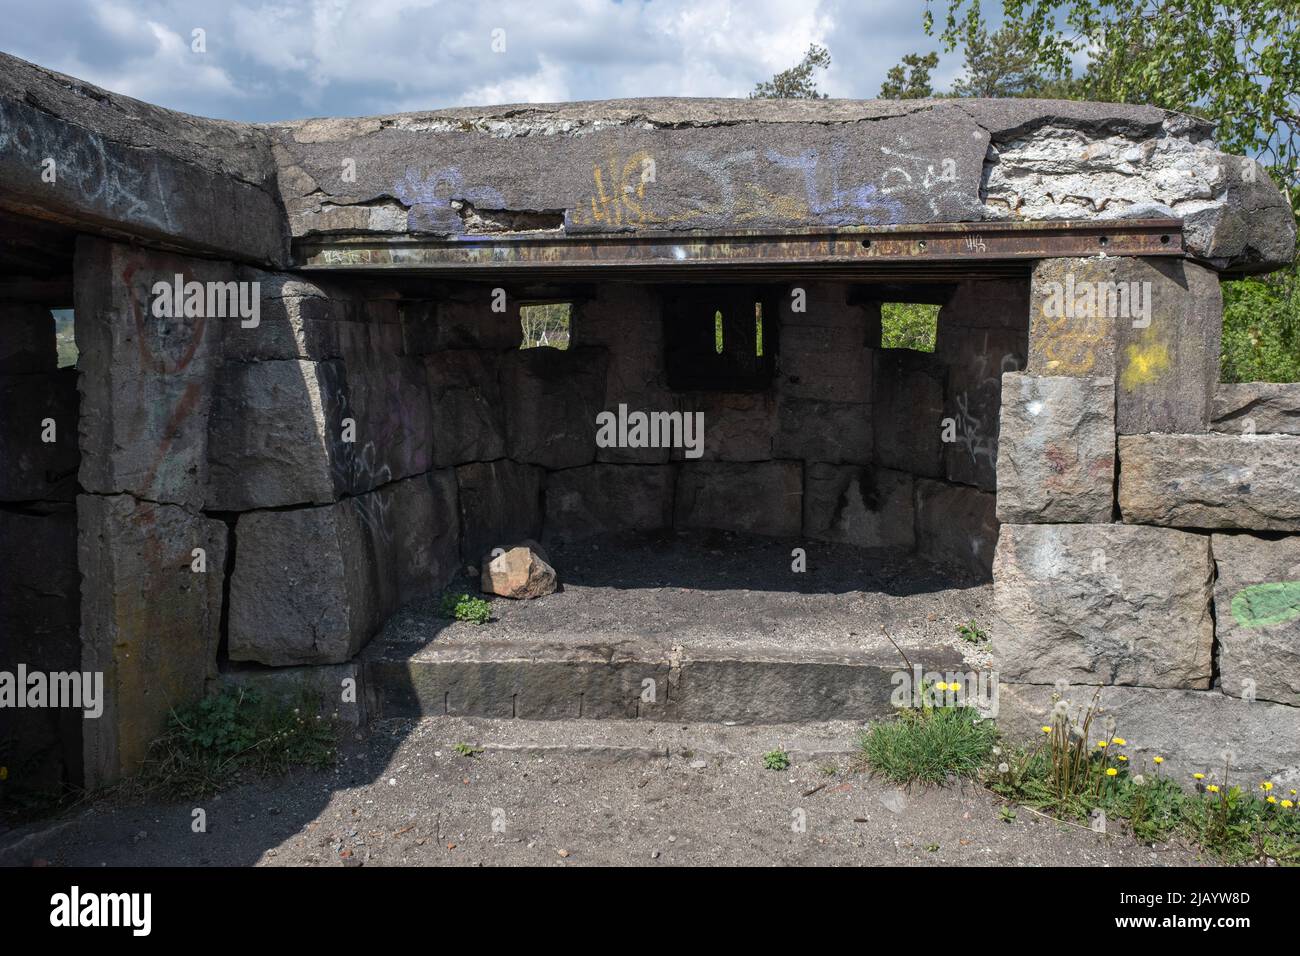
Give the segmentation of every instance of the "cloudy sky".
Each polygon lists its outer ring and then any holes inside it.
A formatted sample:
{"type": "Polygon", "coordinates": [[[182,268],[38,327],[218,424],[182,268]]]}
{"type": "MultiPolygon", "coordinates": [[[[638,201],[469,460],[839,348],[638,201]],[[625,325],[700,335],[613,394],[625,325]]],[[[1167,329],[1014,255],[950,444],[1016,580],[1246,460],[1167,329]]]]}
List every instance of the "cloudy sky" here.
{"type": "MultiPolygon", "coordinates": [[[[131,96],[199,115],[249,121],[387,113],[445,106],[649,96],[745,96],[756,82],[796,63],[811,41],[828,46],[834,62],[819,84],[832,97],[875,97],[887,70],[906,53],[940,48],[921,28],[922,0],[425,0],[134,0],[0,0],[0,50],[131,96]],[[202,30],[206,52],[193,50],[195,30],[202,30]]],[[[959,57],[942,54],[935,85],[945,87],[960,69],[959,57]]]]}

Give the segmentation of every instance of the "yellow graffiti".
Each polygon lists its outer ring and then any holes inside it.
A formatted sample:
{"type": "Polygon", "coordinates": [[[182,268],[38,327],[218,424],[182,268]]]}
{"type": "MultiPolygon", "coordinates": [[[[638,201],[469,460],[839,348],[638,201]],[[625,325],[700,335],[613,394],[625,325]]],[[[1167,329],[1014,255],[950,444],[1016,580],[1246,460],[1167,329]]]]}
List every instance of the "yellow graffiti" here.
{"type": "Polygon", "coordinates": [[[1169,351],[1165,343],[1153,339],[1149,332],[1143,335],[1144,342],[1130,345],[1126,349],[1126,364],[1121,376],[1121,383],[1126,391],[1132,391],[1137,387],[1155,382],[1170,366],[1169,351]]]}
{"type": "Polygon", "coordinates": [[[1097,363],[1097,349],[1105,349],[1112,332],[1112,320],[1102,316],[1074,317],[1054,317],[1048,315],[1045,308],[1041,308],[1034,324],[1035,347],[1045,356],[1044,370],[1055,375],[1081,376],[1092,372],[1097,363]]]}
{"type": "Polygon", "coordinates": [[[655,160],[647,151],[637,151],[622,161],[615,156],[592,168],[592,192],[580,200],[571,215],[575,225],[639,226],[688,223],[705,219],[725,219],[735,222],[776,219],[802,223],[811,219],[807,199],[775,192],[758,182],[727,182],[723,187],[721,201],[712,202],[696,197],[689,207],[668,211],[655,211],[649,198],[656,180],[655,160]]]}

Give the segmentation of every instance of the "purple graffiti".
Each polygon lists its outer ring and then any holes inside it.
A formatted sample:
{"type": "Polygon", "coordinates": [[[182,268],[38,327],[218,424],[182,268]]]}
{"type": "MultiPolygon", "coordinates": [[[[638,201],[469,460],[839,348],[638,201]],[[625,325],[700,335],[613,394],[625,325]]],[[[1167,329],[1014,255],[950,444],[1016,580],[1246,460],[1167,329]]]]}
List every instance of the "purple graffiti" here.
{"type": "Polygon", "coordinates": [[[453,200],[469,201],[479,208],[500,209],[506,204],[498,190],[485,186],[465,187],[463,176],[458,166],[449,166],[423,176],[415,167],[408,167],[403,178],[394,183],[393,194],[408,210],[408,231],[447,234],[463,234],[464,226],[457,209],[452,206],[453,200]]]}
{"type": "Polygon", "coordinates": [[[770,148],[766,153],[767,159],[781,167],[800,171],[803,176],[809,212],[827,225],[890,224],[900,222],[904,217],[904,209],[901,203],[885,195],[873,184],[863,183],[846,188],[840,185],[840,174],[845,152],[841,145],[832,149],[825,165],[830,170],[829,194],[823,198],[817,172],[822,164],[818,150],[809,149],[796,156],[786,156],[770,148]]]}

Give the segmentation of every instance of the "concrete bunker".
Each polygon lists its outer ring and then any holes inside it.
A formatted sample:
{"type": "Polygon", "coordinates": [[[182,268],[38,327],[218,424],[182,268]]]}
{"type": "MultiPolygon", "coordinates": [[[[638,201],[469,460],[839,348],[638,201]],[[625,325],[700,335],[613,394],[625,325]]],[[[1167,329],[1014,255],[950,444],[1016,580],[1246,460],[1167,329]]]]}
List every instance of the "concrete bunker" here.
{"type": "Polygon", "coordinates": [[[1229,745],[1268,773],[1300,763],[1300,669],[1291,623],[1234,615],[1249,587],[1291,579],[1300,524],[1295,387],[1218,386],[1219,277],[1279,267],[1295,251],[1292,213],[1256,164],[1217,152],[1199,121],[1146,107],[1024,101],[826,102],[637,101],[467,110],[251,126],[181,117],[3,56],[0,60],[0,123],[24,133],[0,149],[0,200],[9,240],[0,259],[0,357],[14,412],[5,416],[3,532],[7,587],[5,665],[103,674],[104,715],[60,731],[70,712],[40,713],[45,731],[7,730],[10,748],[31,750],[45,780],[101,786],[134,771],[171,708],[231,682],[318,687],[350,721],[401,713],[778,722],[887,714],[899,657],[877,632],[882,623],[934,668],[999,674],[1003,723],[1011,733],[1037,726],[1058,681],[1102,697],[1148,746],[1197,767],[1229,745]],[[493,546],[527,536],[559,551],[564,600],[512,605],[478,632],[434,622],[428,605],[493,546]],[[621,411],[704,416],[702,447],[597,442],[598,416],[621,411]],[[256,317],[156,309],[155,284],[176,278],[255,293],[256,317]],[[934,352],[882,347],[881,303],[939,306],[934,352]],[[76,371],[49,368],[50,342],[25,347],[37,310],[75,309],[76,371]],[[967,656],[940,632],[965,615],[990,624],[993,657],[967,656]],[[36,442],[43,418],[57,420],[58,441],[36,442]]]}

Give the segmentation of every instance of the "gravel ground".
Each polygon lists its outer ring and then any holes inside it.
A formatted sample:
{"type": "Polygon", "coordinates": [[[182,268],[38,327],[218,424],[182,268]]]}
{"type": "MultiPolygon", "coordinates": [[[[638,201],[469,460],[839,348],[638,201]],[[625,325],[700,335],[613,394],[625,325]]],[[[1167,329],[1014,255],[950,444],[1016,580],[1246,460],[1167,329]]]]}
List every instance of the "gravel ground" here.
{"type": "Polygon", "coordinates": [[[383,722],[349,740],[337,769],[238,784],[218,796],[180,803],[124,803],[104,798],[59,821],[8,834],[0,861],[14,865],[122,866],[593,865],[1186,865],[1198,862],[1187,848],[1142,846],[1123,833],[1104,835],[1047,820],[1021,808],[1010,822],[1000,818],[997,798],[971,784],[904,790],[850,768],[851,728],[828,724],[810,728],[700,728],[623,721],[613,738],[584,722],[556,723],[433,719],[383,722]],[[792,751],[793,762],[786,771],[764,770],[760,754],[777,743],[792,751]],[[206,811],[206,833],[191,830],[196,807],[206,811]],[[460,741],[484,750],[464,757],[454,749],[460,741]]]}

